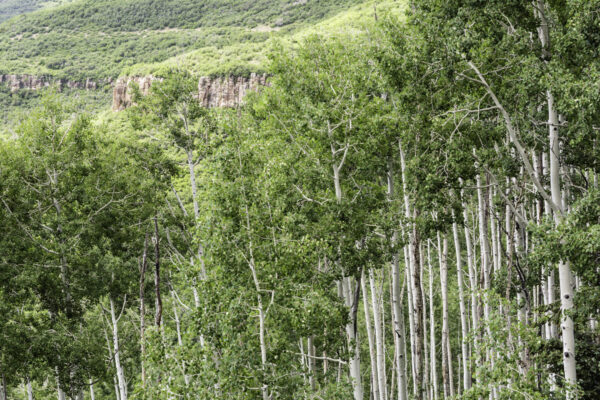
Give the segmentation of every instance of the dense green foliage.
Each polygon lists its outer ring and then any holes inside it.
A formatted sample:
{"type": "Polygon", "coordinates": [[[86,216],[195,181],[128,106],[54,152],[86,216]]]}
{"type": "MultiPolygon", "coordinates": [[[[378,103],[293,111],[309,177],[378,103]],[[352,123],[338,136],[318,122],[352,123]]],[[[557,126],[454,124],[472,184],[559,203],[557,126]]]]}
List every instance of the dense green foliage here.
{"type": "MultiPolygon", "coordinates": [[[[0,387],[13,399],[35,394],[35,398],[106,399],[208,399],[405,400],[409,399],[590,400],[599,397],[600,213],[598,125],[597,47],[598,0],[554,2],[414,0],[405,18],[381,14],[361,31],[305,36],[294,46],[279,42],[268,56],[269,83],[233,109],[206,109],[197,101],[198,72],[162,65],[162,79],[154,82],[146,96],[134,87],[133,107],[124,112],[93,117],[73,110],[61,97],[1,95],[0,100],[40,105],[6,136],[0,137],[0,336],[0,387]]],[[[140,20],[170,21],[141,12],[140,20]]],[[[130,2],[120,2],[124,14],[130,2]]]]}

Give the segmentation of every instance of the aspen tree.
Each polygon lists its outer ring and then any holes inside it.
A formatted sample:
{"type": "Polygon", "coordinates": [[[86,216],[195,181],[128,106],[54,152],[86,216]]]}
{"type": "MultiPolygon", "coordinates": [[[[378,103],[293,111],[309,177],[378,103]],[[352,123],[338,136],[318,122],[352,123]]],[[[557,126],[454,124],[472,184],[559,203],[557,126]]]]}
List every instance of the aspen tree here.
{"type": "Polygon", "coordinates": [[[371,374],[371,392],[374,399],[380,399],[380,395],[379,392],[380,388],[378,374],[379,373],[377,356],[376,351],[376,347],[370,311],[369,299],[366,281],[363,270],[361,280],[361,285],[363,293],[363,300],[365,320],[365,327],[366,325],[368,343],[370,360],[371,374]]]}
{"type": "Polygon", "coordinates": [[[438,399],[438,386],[436,354],[435,322],[434,303],[434,281],[433,268],[431,260],[431,240],[427,240],[427,259],[428,267],[429,285],[430,329],[430,347],[429,345],[430,353],[430,373],[431,375],[430,380],[432,384],[432,399],[438,399]]]}
{"type": "MultiPolygon", "coordinates": [[[[377,369],[377,383],[379,387],[380,400],[387,400],[387,387],[386,370],[384,348],[385,347],[384,340],[382,320],[381,316],[379,296],[377,296],[377,291],[374,274],[374,270],[369,270],[369,278],[372,300],[374,325],[377,362],[376,361],[377,369]]],[[[367,292],[364,292],[365,298],[367,292]]]]}
{"type": "Polygon", "coordinates": [[[411,210],[409,199],[408,188],[406,177],[406,165],[405,156],[400,143],[399,146],[399,151],[401,163],[404,196],[405,216],[407,221],[411,221],[408,228],[408,235],[409,239],[408,252],[411,279],[412,293],[412,307],[414,330],[414,364],[415,368],[414,375],[415,388],[416,392],[415,395],[416,399],[421,400],[424,392],[423,381],[424,383],[423,374],[424,369],[423,362],[423,314],[423,308],[420,279],[421,275],[420,257],[419,253],[420,247],[420,239],[416,221],[418,214],[416,209],[411,210]]]}
{"type": "Polygon", "coordinates": [[[466,306],[465,304],[463,279],[462,258],[458,225],[453,211],[453,217],[454,221],[452,226],[453,232],[457,273],[457,279],[459,294],[459,304],[461,323],[461,354],[463,378],[462,383],[464,392],[471,388],[471,376],[468,363],[469,359],[468,334],[468,318],[466,306]]]}

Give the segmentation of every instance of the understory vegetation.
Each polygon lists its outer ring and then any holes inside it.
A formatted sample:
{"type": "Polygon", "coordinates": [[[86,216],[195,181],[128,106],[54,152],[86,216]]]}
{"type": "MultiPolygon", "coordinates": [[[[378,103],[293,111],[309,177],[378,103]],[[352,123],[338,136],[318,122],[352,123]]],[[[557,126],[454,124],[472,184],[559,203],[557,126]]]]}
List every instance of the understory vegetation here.
{"type": "MultiPolygon", "coordinates": [[[[322,400],[549,399],[592,400],[600,397],[600,188],[600,57],[600,0],[532,1],[412,0],[403,17],[381,11],[361,30],[302,36],[294,46],[277,42],[264,61],[270,84],[249,95],[237,109],[206,109],[198,101],[198,72],[166,65],[146,96],[134,87],[134,106],[120,113],[87,114],[61,94],[23,94],[31,109],[0,143],[0,399],[291,399],[322,400]]],[[[85,2],[61,10],[76,21],[105,2],[85,2]]],[[[132,29],[153,16],[142,12],[128,23],[132,29]]],[[[259,2],[230,2],[236,7],[262,7],[259,2]]],[[[0,92],[0,102],[17,101],[6,92],[0,92]]],[[[146,1],[148,9],[173,2],[146,1]]],[[[314,16],[323,10],[316,1],[309,9],[314,16]]],[[[168,14],[154,28],[170,27],[168,14]]]]}

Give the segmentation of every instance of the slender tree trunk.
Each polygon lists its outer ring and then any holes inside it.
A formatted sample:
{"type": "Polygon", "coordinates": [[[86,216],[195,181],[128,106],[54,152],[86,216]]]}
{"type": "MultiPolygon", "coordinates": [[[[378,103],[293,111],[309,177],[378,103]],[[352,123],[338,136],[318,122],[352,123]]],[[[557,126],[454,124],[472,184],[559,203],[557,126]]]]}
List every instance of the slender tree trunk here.
{"type": "Polygon", "coordinates": [[[161,326],[163,309],[162,302],[160,286],[160,239],[159,235],[158,220],[156,215],[154,218],[154,234],[155,238],[154,243],[155,249],[155,271],[154,278],[155,288],[155,323],[156,327],[160,330],[161,326]]]}
{"type": "MultiPolygon", "coordinates": [[[[397,377],[397,400],[407,400],[408,396],[406,373],[405,335],[404,317],[403,308],[403,294],[400,288],[400,281],[399,258],[399,254],[394,254],[392,264],[392,295],[393,315],[395,338],[396,338],[395,345],[397,377]]],[[[405,286],[406,279],[403,283],[405,286]]]]}
{"type": "MultiPolygon", "coordinates": [[[[171,293],[173,303],[174,321],[175,319],[178,348],[183,348],[183,343],[181,331],[181,323],[177,309],[177,304],[174,292],[171,293]]],[[[186,361],[184,357],[181,361],[181,367],[182,373],[184,380],[185,386],[189,386],[190,382],[190,378],[186,371],[186,361]]]]}
{"type": "Polygon", "coordinates": [[[114,359],[117,375],[118,384],[120,396],[120,400],[127,400],[127,385],[125,377],[123,368],[121,362],[121,355],[119,343],[118,328],[118,320],[115,312],[114,301],[109,297],[110,307],[110,312],[112,324],[114,359]]]}
{"type": "Polygon", "coordinates": [[[145,324],[145,275],[147,267],[148,234],[145,235],[144,247],[142,259],[140,266],[140,281],[139,286],[140,308],[140,339],[141,355],[140,359],[141,365],[141,376],[142,386],[145,387],[146,376],[145,363],[145,324]]]}
{"type": "Polygon", "coordinates": [[[360,345],[357,326],[357,310],[360,297],[360,281],[355,286],[350,277],[343,278],[343,290],[345,303],[350,311],[350,319],[346,327],[346,333],[348,341],[348,346],[350,354],[349,366],[350,372],[350,377],[352,381],[354,398],[356,400],[362,400],[364,395],[361,373],[360,372],[360,345]]]}
{"type": "MultiPolygon", "coordinates": [[[[114,365],[114,357],[111,344],[108,333],[105,327],[103,326],[105,337],[107,344],[108,354],[112,364],[114,365]]],[[[116,400],[120,400],[120,391],[119,386],[117,381],[117,377],[113,375],[113,381],[115,393],[115,396],[116,400]]],[[[58,384],[58,369],[57,371],[57,386],[58,384]]],[[[108,322],[105,323],[108,324],[108,322]]],[[[60,386],[59,389],[60,391],[60,386]]]]}
{"type": "MultiPolygon", "coordinates": [[[[558,266],[561,297],[561,310],[562,314],[561,327],[563,347],[563,362],[565,378],[568,384],[575,385],[577,381],[575,351],[574,323],[570,314],[574,306],[574,301],[573,278],[569,262],[560,261],[558,266]]],[[[559,153],[560,155],[558,124],[558,118],[557,113],[554,107],[554,99],[551,92],[548,90],[547,95],[549,114],[550,146],[550,176],[552,199],[554,203],[560,207],[560,212],[554,212],[554,219],[557,226],[562,221],[563,203],[560,181],[560,170],[559,153]]],[[[573,393],[569,389],[569,398],[573,398],[573,393]]]]}
{"type": "Polygon", "coordinates": [[[427,243],[427,258],[429,273],[429,285],[430,329],[430,347],[429,345],[430,353],[430,370],[431,376],[430,378],[432,386],[432,399],[437,400],[439,391],[438,387],[437,364],[435,328],[434,296],[434,281],[433,268],[431,260],[431,243],[430,239],[427,243]]]}
{"type": "MultiPolygon", "coordinates": [[[[95,400],[95,397],[94,384],[91,378],[89,381],[90,399],[91,400],[95,400]]],[[[29,399],[32,400],[33,398],[29,399]]]]}
{"type": "MultiPolygon", "coordinates": [[[[369,278],[371,291],[373,311],[373,316],[375,331],[375,337],[377,360],[377,372],[379,391],[380,400],[387,400],[387,385],[384,347],[385,349],[382,321],[379,302],[377,294],[377,290],[373,270],[369,270],[369,278]]],[[[366,296],[366,292],[363,290],[365,298],[366,296]]]]}
{"type": "Polygon", "coordinates": [[[405,217],[409,220],[414,220],[410,223],[409,236],[409,256],[411,272],[413,318],[415,335],[412,339],[415,349],[414,353],[416,397],[417,400],[422,400],[425,389],[423,386],[423,339],[423,308],[421,288],[421,271],[419,251],[420,249],[420,238],[416,223],[417,218],[419,214],[416,209],[411,213],[408,192],[406,177],[406,164],[401,144],[399,148],[400,153],[405,207],[405,217]]]}
{"type": "Polygon", "coordinates": [[[60,382],[57,374],[56,378],[57,386],[57,394],[58,400],[66,400],[66,396],[60,385],[60,382]]]}
{"type": "MultiPolygon", "coordinates": [[[[249,260],[248,264],[250,268],[256,292],[257,300],[257,306],[259,314],[259,337],[261,360],[261,365],[264,373],[266,373],[267,361],[266,325],[266,316],[262,296],[263,291],[261,287],[256,268],[256,264],[254,256],[253,240],[250,239],[248,247],[249,255],[249,260]]],[[[251,238],[252,234],[248,204],[245,204],[247,234],[251,238]]],[[[269,400],[269,389],[267,383],[263,382],[261,389],[263,400],[269,400]]],[[[313,348],[311,340],[309,339],[308,347],[309,355],[313,354],[313,348]]],[[[313,357],[309,357],[308,363],[314,362],[314,355],[313,357]]]]}
{"type": "Polygon", "coordinates": [[[444,397],[446,398],[454,396],[454,389],[452,379],[452,358],[449,343],[449,324],[448,301],[448,283],[447,279],[448,273],[448,264],[447,260],[448,250],[448,243],[445,233],[442,237],[438,231],[437,235],[438,243],[438,249],[440,268],[440,277],[442,301],[442,367],[444,387],[444,397]]]}
{"type": "Polygon", "coordinates": [[[425,389],[424,398],[429,400],[431,397],[430,364],[429,358],[428,323],[427,307],[428,305],[427,300],[428,296],[425,289],[424,278],[425,280],[425,255],[423,243],[421,241],[419,255],[420,253],[420,272],[421,276],[420,280],[421,284],[421,290],[423,309],[423,319],[422,323],[423,329],[423,353],[424,357],[423,362],[423,384],[425,389]]]}
{"type": "Polygon", "coordinates": [[[490,313],[491,313],[489,301],[486,299],[491,288],[490,263],[489,249],[488,232],[488,214],[486,204],[486,196],[484,193],[483,185],[480,174],[477,176],[478,208],[479,231],[481,258],[481,268],[483,276],[484,292],[485,290],[484,301],[484,319],[489,322],[490,313]]]}
{"type": "MultiPolygon", "coordinates": [[[[574,306],[573,278],[569,263],[561,260],[558,265],[559,275],[559,282],[561,298],[561,327],[563,347],[563,363],[565,379],[568,385],[575,385],[577,381],[575,350],[574,324],[570,314],[574,306]]],[[[550,149],[549,157],[550,161],[550,176],[552,201],[554,205],[554,218],[556,225],[560,224],[564,213],[563,200],[561,191],[560,168],[559,122],[558,113],[555,107],[553,94],[549,89],[546,93],[549,119],[548,121],[550,149]]],[[[544,0],[537,0],[535,11],[541,22],[538,32],[542,46],[542,52],[546,59],[550,58],[551,47],[548,21],[546,17],[546,5],[544,0]]],[[[574,398],[573,391],[568,388],[568,398],[574,398]]]]}
{"type": "Polygon", "coordinates": [[[408,288],[407,293],[407,300],[409,319],[409,334],[411,353],[411,375],[413,386],[413,397],[416,397],[417,388],[416,375],[416,370],[415,351],[416,353],[415,343],[413,339],[416,335],[415,334],[413,298],[412,291],[413,293],[412,276],[408,251],[408,246],[404,247],[405,269],[405,279],[408,288]]]}
{"type": "Polygon", "coordinates": [[[458,229],[458,225],[455,221],[453,224],[453,231],[456,259],[457,275],[459,295],[459,306],[461,318],[461,351],[462,361],[463,383],[462,383],[464,392],[471,388],[471,377],[468,362],[469,357],[468,338],[468,319],[465,301],[462,264],[462,258],[459,234],[458,229]]]}
{"type": "Polygon", "coordinates": [[[34,398],[33,390],[31,382],[29,376],[27,376],[27,382],[26,386],[27,388],[27,392],[28,400],[33,400],[34,398]]]}
{"type": "Polygon", "coordinates": [[[370,361],[372,382],[371,387],[372,398],[376,400],[380,399],[379,386],[377,358],[375,341],[369,308],[369,301],[368,290],[363,270],[363,274],[361,278],[361,284],[363,295],[363,299],[365,322],[367,333],[370,361]]]}
{"type": "MultiPolygon", "coordinates": [[[[472,332],[476,333],[473,343],[473,348],[471,353],[478,353],[479,320],[479,306],[477,298],[478,285],[477,280],[477,275],[475,257],[475,253],[470,233],[468,213],[466,203],[463,202],[463,211],[465,242],[467,253],[467,260],[471,299],[471,308],[472,332]]],[[[476,357],[476,367],[480,366],[479,357],[476,357]]]]}
{"type": "Polygon", "coordinates": [[[314,336],[309,336],[307,340],[307,345],[308,359],[307,361],[309,373],[309,384],[312,391],[316,391],[316,385],[315,376],[316,370],[314,342],[314,336]]]}
{"type": "MultiPolygon", "coordinates": [[[[358,282],[355,289],[350,277],[344,277],[342,284],[343,292],[346,306],[349,307],[351,316],[350,320],[346,326],[346,331],[350,355],[349,363],[350,375],[353,387],[354,400],[363,400],[364,393],[360,371],[360,350],[358,332],[358,321],[357,317],[360,295],[360,282],[358,282]]],[[[340,204],[343,198],[343,194],[341,182],[341,169],[344,163],[346,153],[348,148],[346,147],[342,161],[338,164],[336,160],[336,153],[335,145],[332,141],[331,146],[332,158],[334,163],[332,167],[336,202],[340,204]]],[[[329,120],[327,124],[329,138],[332,137],[332,130],[329,120]]]]}
{"type": "MultiPolygon", "coordinates": [[[[423,328],[422,323],[423,311],[420,276],[420,266],[417,260],[419,260],[419,235],[415,227],[413,227],[412,245],[411,246],[413,255],[411,260],[413,266],[411,283],[413,284],[413,305],[414,309],[415,339],[414,337],[416,350],[415,355],[415,364],[417,388],[417,394],[416,399],[419,400],[423,399],[423,394],[424,390],[423,383],[423,358],[422,354],[423,346],[423,328]]],[[[409,257],[411,252],[409,250],[409,257]]]]}

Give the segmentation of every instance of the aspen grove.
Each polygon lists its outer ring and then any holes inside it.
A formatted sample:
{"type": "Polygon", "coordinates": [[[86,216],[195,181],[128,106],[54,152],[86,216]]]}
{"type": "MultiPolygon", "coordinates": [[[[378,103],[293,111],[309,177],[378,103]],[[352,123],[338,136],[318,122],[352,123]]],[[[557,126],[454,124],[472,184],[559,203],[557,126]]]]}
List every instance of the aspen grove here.
{"type": "Polygon", "coordinates": [[[600,98],[600,0],[410,0],[401,18],[376,8],[361,30],[308,36],[292,46],[279,42],[270,50],[268,85],[248,95],[238,108],[204,108],[198,100],[198,76],[181,68],[164,71],[145,95],[134,87],[133,106],[107,120],[83,114],[51,95],[8,136],[0,138],[0,399],[300,399],[329,400],[548,399],[591,400],[600,398],[600,98]]]}

